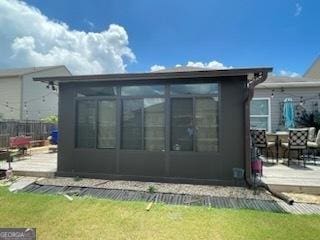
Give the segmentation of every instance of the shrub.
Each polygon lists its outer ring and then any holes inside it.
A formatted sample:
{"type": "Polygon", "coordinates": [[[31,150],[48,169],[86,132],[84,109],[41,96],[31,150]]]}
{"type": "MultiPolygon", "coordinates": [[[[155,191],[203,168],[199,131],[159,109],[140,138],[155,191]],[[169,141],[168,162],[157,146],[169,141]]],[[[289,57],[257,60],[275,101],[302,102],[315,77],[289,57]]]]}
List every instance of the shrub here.
{"type": "Polygon", "coordinates": [[[315,127],[317,131],[320,129],[320,113],[318,112],[313,112],[307,113],[309,112],[303,112],[301,116],[296,120],[296,123],[297,127],[315,127]]]}

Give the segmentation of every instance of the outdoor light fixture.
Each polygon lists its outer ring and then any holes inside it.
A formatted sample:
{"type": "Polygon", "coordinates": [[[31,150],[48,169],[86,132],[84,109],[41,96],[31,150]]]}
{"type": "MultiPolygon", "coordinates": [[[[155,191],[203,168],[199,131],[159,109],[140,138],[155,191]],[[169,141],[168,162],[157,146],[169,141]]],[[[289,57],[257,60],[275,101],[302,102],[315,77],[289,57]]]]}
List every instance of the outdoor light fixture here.
{"type": "Polygon", "coordinates": [[[303,99],[303,96],[301,96],[300,99],[300,104],[302,107],[304,103],[303,99]]]}
{"type": "Polygon", "coordinates": [[[50,89],[50,86],[52,90],[55,91],[56,91],[56,88],[53,81],[50,81],[46,87],[48,89],[50,89]]]}

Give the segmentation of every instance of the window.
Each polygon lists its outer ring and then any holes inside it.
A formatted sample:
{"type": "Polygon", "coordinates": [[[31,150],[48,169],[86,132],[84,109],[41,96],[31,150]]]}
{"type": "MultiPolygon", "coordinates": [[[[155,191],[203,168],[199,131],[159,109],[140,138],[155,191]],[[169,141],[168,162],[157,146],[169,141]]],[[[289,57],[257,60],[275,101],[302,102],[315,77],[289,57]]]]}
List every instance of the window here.
{"type": "Polygon", "coordinates": [[[97,147],[100,148],[115,148],[116,146],[116,101],[114,100],[103,100],[98,102],[98,130],[97,147]]]}
{"type": "Polygon", "coordinates": [[[140,86],[125,86],[121,88],[121,95],[124,96],[157,96],[164,95],[164,86],[162,85],[142,85],[140,86]]]}
{"type": "Polygon", "coordinates": [[[77,118],[76,131],[77,135],[76,140],[76,146],[79,148],[116,148],[116,100],[103,100],[99,101],[93,100],[79,100],[77,103],[77,118]]]}
{"type": "Polygon", "coordinates": [[[193,103],[192,98],[176,98],[172,99],[171,106],[171,136],[172,150],[179,151],[193,151],[193,136],[194,132],[193,123],[193,103]]]}
{"type": "Polygon", "coordinates": [[[214,151],[218,151],[218,84],[211,84],[187,84],[171,85],[171,93],[178,96],[178,93],[186,97],[175,97],[171,98],[171,150],[176,151],[197,151],[201,152],[214,151]],[[185,96],[187,94],[193,94],[189,97],[185,96]]]}
{"type": "Polygon", "coordinates": [[[77,135],[76,146],[82,148],[95,148],[96,138],[96,102],[92,100],[85,100],[81,101],[77,101],[77,114],[76,131],[77,135]]]}
{"type": "Polygon", "coordinates": [[[250,113],[250,124],[252,128],[260,128],[265,129],[269,131],[271,130],[270,103],[270,98],[255,98],[251,100],[250,113]]]}
{"type": "Polygon", "coordinates": [[[163,98],[145,98],[144,101],[144,136],[145,150],[154,151],[164,150],[165,126],[165,108],[164,104],[165,102],[163,98]]]}
{"type": "Polygon", "coordinates": [[[196,150],[201,152],[206,151],[217,151],[218,141],[218,102],[213,98],[207,97],[209,98],[199,98],[195,99],[195,115],[196,137],[196,150]]]}
{"type": "Polygon", "coordinates": [[[142,99],[123,99],[122,116],[122,149],[141,150],[157,151],[164,150],[164,131],[165,127],[164,114],[164,102],[165,102],[163,98],[146,98],[142,99]]]}
{"type": "Polygon", "coordinates": [[[143,101],[142,99],[138,99],[134,100],[130,99],[132,100],[123,100],[122,113],[122,148],[125,149],[142,149],[142,111],[143,101]]]}
{"type": "Polygon", "coordinates": [[[81,97],[98,96],[115,96],[116,94],[116,87],[79,87],[81,88],[77,89],[77,97],[81,97]]]}
{"type": "Polygon", "coordinates": [[[202,95],[206,94],[210,95],[213,94],[217,95],[218,93],[218,84],[214,83],[203,83],[199,84],[174,84],[170,86],[170,94],[173,95],[182,95],[180,94],[187,95],[202,95]]]}
{"type": "MultiPolygon", "coordinates": [[[[76,147],[83,148],[114,149],[118,147],[121,149],[130,150],[165,151],[165,135],[166,125],[165,116],[166,112],[165,89],[165,85],[143,85],[139,86],[123,86],[119,88],[111,86],[103,87],[78,88],[76,109],[77,113],[76,126],[76,147]],[[117,88],[121,90],[121,95],[116,93],[117,88]],[[120,123],[117,122],[117,113],[119,113],[120,123]],[[117,126],[120,126],[120,133],[117,132],[117,126]],[[121,139],[116,139],[118,135],[121,139]],[[116,145],[119,141],[120,146],[116,145]]],[[[170,95],[168,98],[170,101],[170,134],[167,139],[170,141],[170,149],[173,151],[187,151],[210,152],[218,151],[218,147],[219,87],[218,83],[197,83],[195,84],[177,84],[169,85],[170,95]]],[[[260,116],[259,120],[263,120],[262,115],[260,116]]]]}

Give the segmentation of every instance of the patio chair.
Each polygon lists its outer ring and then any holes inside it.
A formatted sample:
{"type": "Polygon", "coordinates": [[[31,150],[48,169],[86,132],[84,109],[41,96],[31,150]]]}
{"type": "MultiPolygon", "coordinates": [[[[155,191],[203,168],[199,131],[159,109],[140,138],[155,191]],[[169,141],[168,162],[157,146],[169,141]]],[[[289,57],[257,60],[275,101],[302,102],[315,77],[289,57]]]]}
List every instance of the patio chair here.
{"type": "Polygon", "coordinates": [[[302,158],[304,166],[304,168],[306,163],[305,159],[306,160],[303,154],[303,151],[308,149],[307,148],[308,134],[308,129],[289,129],[289,132],[288,143],[281,143],[281,145],[288,153],[288,159],[287,163],[288,167],[290,165],[291,157],[291,153],[292,151],[296,151],[298,152],[298,156],[297,159],[299,162],[299,157],[302,156],[302,158]]]}
{"type": "MultiPolygon", "coordinates": [[[[267,130],[261,129],[252,129],[250,130],[252,142],[253,147],[257,147],[260,151],[263,149],[265,150],[267,160],[268,162],[268,153],[269,149],[275,146],[275,142],[271,142],[267,140],[266,131],[267,130]]],[[[272,154],[273,156],[273,153],[272,154]]]]}
{"type": "Polygon", "coordinates": [[[310,127],[309,130],[308,137],[308,141],[313,142],[314,142],[316,137],[315,138],[316,128],[314,127],[310,127]]]}
{"type": "Polygon", "coordinates": [[[30,146],[31,138],[30,136],[26,136],[20,135],[22,136],[10,137],[9,140],[9,144],[10,148],[17,148],[18,150],[18,151],[15,155],[15,157],[19,157],[18,158],[27,156],[27,155],[31,156],[31,150],[30,146]],[[29,152],[28,154],[28,150],[29,148],[29,152]]]}
{"type": "Polygon", "coordinates": [[[308,141],[307,144],[308,150],[310,149],[312,151],[314,164],[316,165],[316,159],[315,155],[317,151],[320,147],[320,130],[319,130],[316,137],[314,141],[308,141]]]}

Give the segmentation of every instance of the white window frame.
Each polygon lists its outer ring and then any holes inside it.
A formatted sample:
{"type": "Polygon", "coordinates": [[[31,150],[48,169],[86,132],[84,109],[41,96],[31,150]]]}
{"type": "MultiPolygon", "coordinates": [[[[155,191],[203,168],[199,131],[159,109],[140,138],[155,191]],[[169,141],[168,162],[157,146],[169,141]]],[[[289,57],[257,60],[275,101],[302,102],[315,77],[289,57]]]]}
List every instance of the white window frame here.
{"type": "Polygon", "coordinates": [[[251,122],[251,117],[265,117],[263,118],[267,117],[268,121],[268,127],[267,131],[271,131],[271,98],[267,97],[258,97],[256,98],[252,98],[251,102],[252,101],[257,100],[267,100],[268,102],[268,115],[251,115],[251,112],[250,115],[250,120],[251,122]]]}

